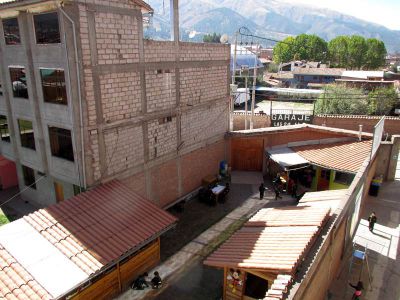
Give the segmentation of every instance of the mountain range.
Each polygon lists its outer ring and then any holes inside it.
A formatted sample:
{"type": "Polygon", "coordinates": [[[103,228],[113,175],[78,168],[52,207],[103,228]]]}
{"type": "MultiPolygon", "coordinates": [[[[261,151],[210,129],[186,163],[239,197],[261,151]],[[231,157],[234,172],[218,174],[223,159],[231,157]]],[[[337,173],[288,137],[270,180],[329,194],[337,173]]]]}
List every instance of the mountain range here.
{"type": "MultiPolygon", "coordinates": [[[[181,33],[181,39],[199,41],[204,34],[216,32],[221,34],[226,33],[231,39],[240,26],[245,26],[254,34],[272,39],[281,40],[288,36],[304,33],[317,35],[328,41],[339,35],[351,35],[356,34],[368,38],[372,37],[380,39],[384,42],[389,53],[400,52],[400,30],[391,30],[381,25],[366,21],[328,9],[317,8],[301,4],[293,3],[287,0],[181,0],[179,8],[181,33]]],[[[158,39],[169,39],[169,0],[146,0],[155,10],[151,26],[145,32],[145,36],[158,39]]],[[[264,46],[274,46],[272,42],[264,42],[264,46]]],[[[243,42],[251,42],[251,40],[243,38],[243,42]]]]}

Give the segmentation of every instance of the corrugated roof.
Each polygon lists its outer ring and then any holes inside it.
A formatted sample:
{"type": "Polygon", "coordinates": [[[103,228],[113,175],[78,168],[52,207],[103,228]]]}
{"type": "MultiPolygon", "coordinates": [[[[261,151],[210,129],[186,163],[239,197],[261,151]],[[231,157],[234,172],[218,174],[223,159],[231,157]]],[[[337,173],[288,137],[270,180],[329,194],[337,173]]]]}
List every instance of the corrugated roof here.
{"type": "Polygon", "coordinates": [[[263,209],[248,222],[219,248],[206,259],[204,264],[217,267],[226,267],[254,269],[274,273],[286,273],[293,274],[298,264],[314,242],[314,238],[322,226],[329,217],[329,209],[310,209],[300,208],[292,206],[283,209],[281,208],[263,209]],[[307,214],[311,215],[309,222],[303,218],[307,214]],[[310,224],[320,224],[314,226],[310,224]],[[280,220],[277,219],[280,214],[280,220]]]}
{"type": "Polygon", "coordinates": [[[314,235],[318,232],[318,226],[280,227],[249,227],[245,226],[237,232],[216,251],[207,258],[204,263],[211,266],[222,267],[244,268],[266,271],[273,273],[293,273],[297,265],[300,261],[314,235]]]}
{"type": "Polygon", "coordinates": [[[328,215],[331,209],[326,207],[318,208],[303,206],[301,207],[291,207],[271,208],[267,208],[259,210],[245,225],[251,227],[258,226],[256,227],[267,226],[271,227],[284,226],[322,226],[328,215]]]}
{"type": "MultiPolygon", "coordinates": [[[[86,278],[99,271],[104,267],[115,262],[122,256],[143,246],[173,226],[177,219],[152,203],[134,192],[118,181],[114,181],[99,186],[87,192],[82,193],[68,200],[30,214],[22,219],[3,226],[0,230],[0,234],[8,229],[17,226],[19,221],[24,222],[42,236],[44,240],[57,249],[84,273],[86,278]]],[[[25,239],[21,239],[21,249],[18,253],[18,261],[25,270],[30,269],[28,265],[24,266],[25,258],[31,257],[29,245],[23,245],[25,239]]],[[[0,286],[6,285],[12,278],[5,277],[0,279],[0,286]]],[[[12,241],[7,238],[7,244],[2,244],[5,249],[12,247],[12,241]]],[[[70,286],[64,292],[75,286],[70,286]]],[[[14,296],[18,296],[17,292],[14,296]]]]}
{"type": "Polygon", "coordinates": [[[51,299],[50,294],[27,272],[5,248],[0,243],[0,298],[5,299],[51,299]]]}
{"type": "Polygon", "coordinates": [[[339,205],[343,198],[346,197],[347,189],[343,189],[339,190],[330,190],[315,192],[306,192],[299,202],[298,206],[306,206],[304,207],[310,206],[324,208],[331,208],[331,215],[339,205]]]}
{"type": "Polygon", "coordinates": [[[347,70],[343,72],[342,77],[356,78],[363,79],[367,79],[373,77],[383,78],[384,76],[384,71],[369,71],[351,70],[347,70]]]}
{"type": "Polygon", "coordinates": [[[356,173],[359,169],[366,158],[370,155],[372,144],[371,139],[366,141],[354,142],[346,142],[327,144],[317,144],[292,147],[293,151],[294,151],[312,164],[318,165],[325,168],[352,173],[356,173]]]}
{"type": "Polygon", "coordinates": [[[345,70],[346,69],[336,68],[300,68],[296,67],[295,69],[294,67],[293,74],[296,75],[314,75],[331,76],[335,76],[340,77],[345,70]]]}

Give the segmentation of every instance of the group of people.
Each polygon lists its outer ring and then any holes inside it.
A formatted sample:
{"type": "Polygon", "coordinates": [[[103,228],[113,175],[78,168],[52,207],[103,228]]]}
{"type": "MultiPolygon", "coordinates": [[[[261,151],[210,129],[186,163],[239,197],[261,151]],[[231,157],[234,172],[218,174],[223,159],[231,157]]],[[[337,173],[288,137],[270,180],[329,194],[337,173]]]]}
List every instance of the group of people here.
{"type": "Polygon", "coordinates": [[[153,289],[157,289],[161,287],[162,285],[162,280],[158,272],[156,271],[154,272],[154,276],[149,282],[148,277],[148,273],[146,272],[142,274],[136,279],[134,281],[132,284],[131,288],[134,289],[138,290],[142,290],[146,288],[151,286],[153,289]]]}
{"type": "MultiPolygon", "coordinates": [[[[279,172],[277,174],[274,180],[273,181],[273,187],[275,194],[275,200],[279,199],[277,198],[282,198],[281,193],[283,189],[283,183],[279,172]]],[[[265,183],[261,183],[259,187],[260,196],[260,200],[264,199],[264,195],[266,188],[264,184],[265,183]]]]}

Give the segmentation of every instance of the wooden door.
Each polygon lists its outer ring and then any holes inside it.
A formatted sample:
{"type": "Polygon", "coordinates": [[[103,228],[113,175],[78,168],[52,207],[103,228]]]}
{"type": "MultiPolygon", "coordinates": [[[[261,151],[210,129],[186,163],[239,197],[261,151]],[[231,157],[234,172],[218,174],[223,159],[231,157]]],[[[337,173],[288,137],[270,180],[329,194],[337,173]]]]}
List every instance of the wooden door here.
{"type": "Polygon", "coordinates": [[[232,169],[240,171],[262,171],[263,155],[264,152],[263,141],[262,139],[233,139],[231,144],[232,148],[232,169]]]}
{"type": "Polygon", "coordinates": [[[318,177],[317,191],[320,191],[329,190],[330,175],[331,171],[326,169],[321,169],[319,179],[318,177]]]}
{"type": "Polygon", "coordinates": [[[54,182],[54,187],[57,203],[63,201],[64,201],[64,195],[63,188],[62,184],[58,183],[59,182],[54,182]]]}

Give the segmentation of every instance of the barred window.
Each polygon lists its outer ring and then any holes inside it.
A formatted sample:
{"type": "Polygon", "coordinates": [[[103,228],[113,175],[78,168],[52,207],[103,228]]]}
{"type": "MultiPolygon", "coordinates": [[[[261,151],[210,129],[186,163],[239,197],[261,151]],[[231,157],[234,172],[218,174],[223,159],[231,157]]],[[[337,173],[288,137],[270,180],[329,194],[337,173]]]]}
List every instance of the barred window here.
{"type": "Polygon", "coordinates": [[[40,69],[41,80],[42,82],[43,97],[45,102],[60,104],[67,105],[67,101],[66,88],[65,81],[64,70],[60,69],[40,69]]]}

